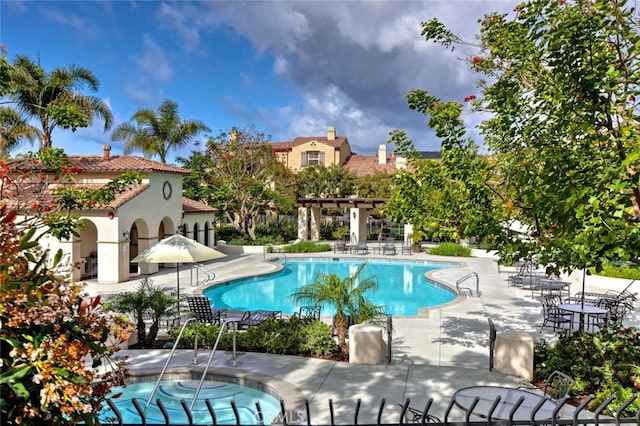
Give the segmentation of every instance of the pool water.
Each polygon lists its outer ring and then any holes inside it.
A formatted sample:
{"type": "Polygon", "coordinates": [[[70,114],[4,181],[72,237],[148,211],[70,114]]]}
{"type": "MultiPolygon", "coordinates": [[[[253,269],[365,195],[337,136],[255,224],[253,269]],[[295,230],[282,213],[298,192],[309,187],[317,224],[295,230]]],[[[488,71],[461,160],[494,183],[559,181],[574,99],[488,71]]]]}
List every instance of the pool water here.
{"type": "MultiPolygon", "coordinates": [[[[247,311],[260,309],[280,311],[284,314],[292,314],[298,312],[301,304],[295,304],[289,296],[302,285],[312,283],[317,274],[322,273],[327,274],[334,273],[344,278],[353,274],[362,262],[357,260],[335,260],[328,258],[324,259],[288,260],[281,271],[273,274],[234,281],[206,289],[204,293],[216,308],[247,311]]],[[[378,290],[367,295],[370,301],[384,306],[386,313],[396,316],[416,316],[419,308],[431,307],[452,301],[456,298],[455,292],[430,282],[425,277],[425,273],[432,270],[452,266],[450,265],[409,262],[381,261],[368,261],[366,267],[361,273],[361,278],[376,276],[378,283],[378,290]]],[[[322,307],[322,315],[331,315],[335,313],[328,307],[322,307]]]]}
{"type": "MultiPolygon", "coordinates": [[[[278,399],[271,395],[253,388],[232,383],[213,381],[205,381],[191,413],[195,424],[212,424],[212,419],[204,400],[209,400],[214,410],[218,424],[236,424],[236,419],[231,406],[231,401],[235,401],[240,417],[240,424],[259,424],[259,417],[255,402],[259,400],[265,424],[269,424],[280,414],[280,403],[278,399]]],[[[183,398],[189,407],[200,380],[176,380],[174,381],[162,381],[151,403],[145,412],[147,424],[165,424],[165,419],[156,403],[159,398],[167,410],[171,424],[189,424],[188,418],[180,402],[183,398]]],[[[147,400],[153,389],[155,382],[140,382],[130,384],[125,387],[113,387],[110,395],[115,395],[122,392],[121,396],[113,400],[121,414],[125,423],[142,424],[141,418],[131,401],[134,397],[143,409],[147,400]]],[[[114,414],[106,404],[101,414],[101,422],[114,417],[114,414]]]]}

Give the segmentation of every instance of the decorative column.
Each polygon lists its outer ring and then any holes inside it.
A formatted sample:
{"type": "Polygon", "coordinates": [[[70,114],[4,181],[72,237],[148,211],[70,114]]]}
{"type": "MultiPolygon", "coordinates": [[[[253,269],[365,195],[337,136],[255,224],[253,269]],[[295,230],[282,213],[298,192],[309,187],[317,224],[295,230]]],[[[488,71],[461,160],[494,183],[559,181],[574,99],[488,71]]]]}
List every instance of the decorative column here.
{"type": "Polygon", "coordinates": [[[356,243],[361,240],[366,240],[367,236],[367,225],[366,221],[367,213],[367,208],[350,208],[350,238],[352,244],[356,243]]]}
{"type": "Polygon", "coordinates": [[[312,207],[311,210],[311,230],[310,241],[320,241],[320,227],[321,209],[318,207],[312,207]]]}
{"type": "Polygon", "coordinates": [[[308,228],[308,208],[304,207],[298,207],[298,240],[307,240],[309,235],[308,228]]]}

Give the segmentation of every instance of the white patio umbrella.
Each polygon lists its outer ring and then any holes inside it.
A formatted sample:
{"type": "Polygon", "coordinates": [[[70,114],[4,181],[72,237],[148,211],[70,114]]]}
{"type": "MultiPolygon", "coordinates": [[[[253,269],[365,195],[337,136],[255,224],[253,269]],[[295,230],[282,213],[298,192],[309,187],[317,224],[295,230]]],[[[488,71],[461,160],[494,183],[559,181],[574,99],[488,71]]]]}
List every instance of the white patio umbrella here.
{"type": "Polygon", "coordinates": [[[181,235],[177,234],[166,238],[160,241],[156,244],[146,249],[132,260],[131,263],[147,262],[150,263],[176,263],[177,276],[178,317],[180,314],[180,307],[179,303],[180,295],[180,282],[179,278],[180,270],[180,263],[194,263],[206,261],[227,256],[225,254],[181,235]]]}

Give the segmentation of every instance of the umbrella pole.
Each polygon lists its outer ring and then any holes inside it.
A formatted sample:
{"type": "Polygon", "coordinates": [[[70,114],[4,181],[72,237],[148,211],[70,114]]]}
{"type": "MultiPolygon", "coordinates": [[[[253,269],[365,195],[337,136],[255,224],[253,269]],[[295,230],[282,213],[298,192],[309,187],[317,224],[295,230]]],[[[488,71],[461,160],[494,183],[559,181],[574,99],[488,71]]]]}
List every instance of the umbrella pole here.
{"type": "Polygon", "coordinates": [[[180,273],[179,266],[179,262],[176,262],[177,276],[177,313],[178,321],[180,322],[181,315],[180,314],[180,278],[179,280],[180,273]]]}

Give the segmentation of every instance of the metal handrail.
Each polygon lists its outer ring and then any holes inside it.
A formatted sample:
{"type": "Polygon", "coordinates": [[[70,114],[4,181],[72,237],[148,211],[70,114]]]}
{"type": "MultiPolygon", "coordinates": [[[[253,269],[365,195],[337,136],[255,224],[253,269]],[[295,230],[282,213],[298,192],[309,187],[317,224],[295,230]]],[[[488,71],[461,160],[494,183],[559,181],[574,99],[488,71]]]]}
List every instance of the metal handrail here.
{"type": "Polygon", "coordinates": [[[194,317],[187,319],[183,325],[167,359],[156,382],[152,391],[147,400],[145,405],[145,409],[149,406],[159,387],[162,378],[165,373],[172,358],[177,348],[179,342],[181,338],[188,323],[195,321],[197,319],[194,317]]]}
{"type": "MultiPolygon", "coordinates": [[[[222,323],[215,343],[211,350],[209,358],[201,379],[193,397],[190,407],[192,409],[203,385],[208,369],[210,366],[220,340],[225,328],[230,324],[236,324],[240,319],[235,317],[234,319],[226,320],[222,323]]],[[[149,396],[145,405],[145,409],[149,406],[159,387],[161,381],[174,354],[179,342],[188,323],[198,320],[194,317],[186,320],[180,331],[178,336],[156,382],[152,391],[149,396]]],[[[235,361],[237,356],[236,351],[236,335],[237,327],[233,327],[233,360],[235,361]]],[[[194,345],[194,364],[196,363],[197,357],[197,331],[196,334],[196,342],[194,345]]]]}
{"type": "Polygon", "coordinates": [[[472,278],[475,278],[476,284],[476,296],[480,296],[479,283],[479,277],[477,273],[473,272],[471,272],[456,281],[456,288],[459,292],[460,289],[464,289],[468,290],[472,295],[473,293],[470,287],[460,287],[463,282],[468,280],[472,278]]]}
{"type": "Polygon", "coordinates": [[[198,286],[202,283],[210,282],[215,280],[215,273],[209,270],[200,264],[195,264],[190,271],[190,278],[192,286],[198,286]],[[201,272],[207,277],[201,282],[199,278],[199,273],[201,272]],[[193,276],[193,272],[194,268],[196,271],[196,279],[194,284],[193,276]]]}
{"type": "Polygon", "coordinates": [[[236,340],[237,324],[240,320],[240,318],[233,318],[222,322],[219,333],[212,349],[208,360],[199,383],[197,387],[190,405],[190,410],[192,410],[196,402],[198,396],[201,390],[205,380],[207,373],[212,361],[218,345],[225,328],[232,324],[234,325],[233,330],[233,359],[235,363],[236,357],[236,340]]]}

